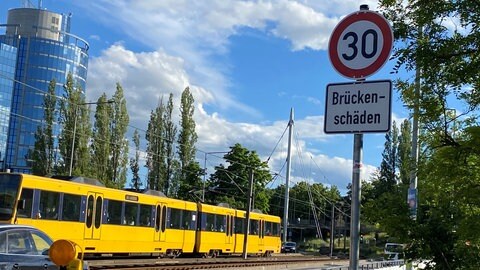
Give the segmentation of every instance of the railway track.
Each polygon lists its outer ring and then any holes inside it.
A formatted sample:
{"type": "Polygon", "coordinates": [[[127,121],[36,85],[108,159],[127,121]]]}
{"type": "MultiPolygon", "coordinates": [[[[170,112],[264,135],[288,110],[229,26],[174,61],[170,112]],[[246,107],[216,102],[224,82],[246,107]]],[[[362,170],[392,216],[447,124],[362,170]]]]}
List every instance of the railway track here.
{"type": "Polygon", "coordinates": [[[275,266],[299,264],[327,264],[336,262],[338,263],[342,261],[338,260],[335,260],[325,257],[303,256],[273,256],[275,257],[263,258],[249,258],[245,260],[239,257],[233,258],[197,259],[121,259],[101,260],[87,261],[90,270],[118,270],[125,269],[134,270],[138,269],[147,270],[180,270],[203,269],[224,269],[228,268],[232,269],[237,268],[275,266]]]}

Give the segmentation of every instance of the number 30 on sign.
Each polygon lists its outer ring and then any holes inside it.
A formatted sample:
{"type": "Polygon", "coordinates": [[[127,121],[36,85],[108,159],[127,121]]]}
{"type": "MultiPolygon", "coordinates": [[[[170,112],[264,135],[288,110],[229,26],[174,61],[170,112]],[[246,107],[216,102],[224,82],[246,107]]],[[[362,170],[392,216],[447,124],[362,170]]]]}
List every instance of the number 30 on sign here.
{"type": "Polygon", "coordinates": [[[340,74],[348,78],[358,79],[362,79],[374,73],[383,66],[388,59],[393,45],[393,34],[389,23],[383,16],[373,11],[366,10],[362,10],[353,13],[345,17],[335,28],[330,38],[329,45],[329,56],[333,66],[340,74]]]}

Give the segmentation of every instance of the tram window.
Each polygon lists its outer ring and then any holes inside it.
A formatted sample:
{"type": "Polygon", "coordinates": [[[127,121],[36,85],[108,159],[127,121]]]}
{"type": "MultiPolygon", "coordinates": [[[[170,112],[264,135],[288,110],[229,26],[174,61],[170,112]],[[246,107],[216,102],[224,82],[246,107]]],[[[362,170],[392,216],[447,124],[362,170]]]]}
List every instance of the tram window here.
{"type": "Polygon", "coordinates": [[[205,231],[215,231],[215,215],[213,214],[204,213],[203,215],[202,222],[202,230],[205,231]]]}
{"type": "Polygon", "coordinates": [[[93,216],[93,208],[94,200],[93,195],[89,195],[87,201],[87,205],[86,222],[86,226],[87,228],[91,228],[92,224],[93,216]]]}
{"type": "Polygon", "coordinates": [[[55,192],[46,191],[42,190],[40,196],[40,214],[42,219],[54,220],[58,219],[58,213],[59,197],[59,193],[55,192]]]}
{"type": "Polygon", "coordinates": [[[273,235],[272,234],[272,223],[267,221],[264,224],[264,235],[269,236],[273,235]]]}
{"type": "Polygon", "coordinates": [[[182,210],[173,208],[169,208],[168,214],[167,221],[168,228],[177,229],[181,229],[181,224],[182,210]]]}
{"type": "Polygon", "coordinates": [[[196,213],[193,211],[184,210],[183,212],[183,216],[182,221],[183,225],[182,229],[189,230],[193,230],[195,229],[196,213]]]}
{"type": "Polygon", "coordinates": [[[68,194],[64,194],[63,201],[63,203],[62,220],[69,221],[79,221],[80,219],[80,215],[81,197],[78,195],[68,194]]]}
{"type": "Polygon", "coordinates": [[[248,234],[253,235],[258,235],[259,229],[259,221],[257,220],[250,220],[250,233],[248,234]]]}
{"type": "Polygon", "coordinates": [[[151,217],[152,207],[149,205],[145,205],[141,204],[140,207],[140,226],[145,226],[150,227],[151,225],[151,217]]]}
{"type": "Polygon", "coordinates": [[[157,204],[156,209],[155,214],[156,212],[155,221],[155,231],[158,232],[160,228],[160,206],[158,205],[157,204]]]}
{"type": "Polygon", "coordinates": [[[103,200],[102,197],[98,196],[96,199],[95,220],[95,228],[99,228],[101,223],[102,211],[103,200]]]}
{"type": "Polygon", "coordinates": [[[243,234],[244,232],[244,218],[236,217],[235,220],[234,232],[237,234],[243,234]]]}
{"type": "Polygon", "coordinates": [[[164,232],[165,232],[166,226],[165,218],[166,216],[167,209],[165,205],[163,206],[162,207],[162,213],[161,215],[163,220],[161,224],[161,231],[164,232]]]}
{"type": "Polygon", "coordinates": [[[110,200],[108,202],[107,219],[107,223],[110,224],[121,224],[122,203],[123,202],[118,201],[110,200]]]}
{"type": "Polygon", "coordinates": [[[138,204],[131,203],[125,202],[125,210],[123,224],[129,225],[133,226],[137,224],[137,220],[138,204]]]}
{"type": "Polygon", "coordinates": [[[226,220],[226,216],[224,215],[216,215],[215,230],[215,231],[220,232],[224,232],[225,230],[226,220]]]}
{"type": "Polygon", "coordinates": [[[272,235],[275,236],[280,236],[280,224],[278,223],[273,223],[272,231],[272,235]]]}
{"type": "Polygon", "coordinates": [[[31,218],[32,212],[33,192],[33,190],[24,188],[22,191],[20,199],[22,202],[22,200],[25,201],[25,204],[23,209],[18,209],[17,212],[17,216],[20,217],[24,217],[31,218]]]}

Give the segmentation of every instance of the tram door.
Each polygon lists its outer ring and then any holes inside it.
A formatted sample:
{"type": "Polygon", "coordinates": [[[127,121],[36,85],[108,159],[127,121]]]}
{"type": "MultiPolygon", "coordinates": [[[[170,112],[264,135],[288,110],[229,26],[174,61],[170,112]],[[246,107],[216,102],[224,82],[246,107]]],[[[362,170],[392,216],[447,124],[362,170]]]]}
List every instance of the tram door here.
{"type": "Polygon", "coordinates": [[[85,224],[84,239],[100,239],[101,233],[100,235],[101,229],[102,217],[103,209],[102,211],[103,205],[103,194],[99,193],[89,192],[87,195],[86,205],[85,224]]]}
{"type": "Polygon", "coordinates": [[[165,241],[166,237],[165,233],[166,231],[166,222],[167,216],[166,218],[167,212],[167,205],[162,203],[158,203],[156,204],[155,215],[155,232],[154,241],[165,241]]]}
{"type": "Polygon", "coordinates": [[[259,222],[259,246],[262,247],[263,247],[264,243],[265,229],[265,221],[264,219],[260,219],[259,222]]]}
{"type": "Polygon", "coordinates": [[[226,216],[226,228],[225,230],[226,242],[224,243],[228,244],[232,244],[233,242],[233,232],[234,224],[233,213],[228,213],[226,216]]]}

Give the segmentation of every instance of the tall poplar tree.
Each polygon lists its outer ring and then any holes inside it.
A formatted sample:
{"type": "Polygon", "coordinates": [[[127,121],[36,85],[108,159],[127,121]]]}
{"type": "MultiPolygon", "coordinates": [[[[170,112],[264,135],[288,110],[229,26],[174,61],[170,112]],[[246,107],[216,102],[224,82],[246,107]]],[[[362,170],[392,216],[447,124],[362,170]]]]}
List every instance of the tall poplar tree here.
{"type": "Polygon", "coordinates": [[[164,151],[165,155],[164,159],[165,174],[164,193],[168,195],[175,192],[176,187],[178,186],[177,183],[172,183],[173,178],[175,169],[177,163],[175,157],[174,145],[176,138],[177,129],[175,125],[172,120],[173,108],[173,94],[170,94],[168,102],[164,111],[163,123],[165,132],[163,136],[164,140],[164,151]],[[171,188],[175,189],[172,192],[171,188]]]}
{"type": "Polygon", "coordinates": [[[126,102],[122,86],[117,82],[115,93],[112,98],[113,103],[110,104],[111,108],[110,131],[110,143],[111,147],[110,155],[109,170],[111,182],[110,185],[118,188],[122,188],[126,182],[127,167],[128,161],[128,140],[126,140],[125,136],[129,122],[129,116],[127,110],[126,102]]]}
{"type": "Polygon", "coordinates": [[[156,109],[151,112],[150,118],[145,138],[147,142],[147,157],[146,166],[148,170],[147,180],[149,189],[160,191],[164,191],[165,181],[165,170],[163,159],[165,158],[164,145],[164,140],[162,137],[164,133],[164,127],[163,120],[165,108],[163,104],[163,99],[161,99],[156,109]]]}
{"type": "Polygon", "coordinates": [[[130,159],[130,167],[132,174],[132,178],[131,187],[135,189],[135,190],[139,190],[142,186],[141,179],[139,175],[139,171],[140,167],[139,168],[140,152],[140,137],[139,133],[137,129],[135,129],[133,137],[133,142],[135,146],[135,157],[130,159]]]}
{"type": "Polygon", "coordinates": [[[181,98],[180,111],[181,115],[180,122],[180,130],[178,138],[178,150],[177,152],[179,157],[182,173],[189,164],[195,160],[196,150],[195,146],[198,137],[195,130],[196,125],[193,118],[194,112],[194,99],[188,86],[182,93],[181,98]]]}
{"type": "Polygon", "coordinates": [[[70,163],[73,167],[72,175],[84,175],[90,165],[89,158],[88,143],[91,131],[88,106],[85,103],[85,98],[81,89],[75,86],[73,76],[69,73],[64,87],[65,91],[63,97],[60,101],[60,106],[59,123],[62,127],[59,139],[59,151],[61,156],[57,172],[60,174],[68,174],[70,170],[70,163]],[[70,159],[73,155],[73,160],[70,159]]]}
{"type": "Polygon", "coordinates": [[[177,193],[177,197],[184,199],[197,199],[197,196],[192,195],[192,191],[203,189],[202,177],[205,173],[203,168],[201,168],[199,163],[195,161],[196,151],[195,145],[198,137],[195,130],[196,125],[193,118],[194,112],[194,99],[189,87],[186,87],[182,93],[181,97],[180,112],[180,129],[178,139],[177,153],[179,158],[180,170],[178,179],[179,181],[179,189],[177,193]]]}
{"type": "Polygon", "coordinates": [[[32,173],[35,175],[41,175],[43,176],[52,174],[54,172],[55,160],[54,138],[53,129],[55,122],[56,107],[57,101],[55,89],[56,83],[55,79],[52,79],[49,84],[48,91],[45,95],[43,104],[44,106],[44,121],[43,125],[38,126],[35,136],[34,150],[31,156],[33,160],[32,167],[32,173]]]}
{"type": "Polygon", "coordinates": [[[94,118],[95,120],[92,139],[91,148],[92,163],[91,166],[94,167],[94,176],[103,183],[107,183],[111,175],[109,172],[109,162],[111,150],[111,145],[110,141],[111,137],[110,123],[112,112],[112,106],[106,102],[108,102],[107,96],[104,92],[98,99],[94,118]]]}
{"type": "Polygon", "coordinates": [[[385,135],[385,140],[384,149],[382,155],[383,158],[380,167],[380,176],[378,184],[384,187],[380,191],[381,193],[391,191],[396,184],[396,171],[398,156],[397,158],[398,140],[398,129],[395,122],[394,120],[390,131],[385,135]]]}
{"type": "Polygon", "coordinates": [[[409,120],[405,119],[402,123],[400,127],[400,132],[398,142],[398,165],[399,177],[400,183],[404,185],[408,185],[410,181],[410,176],[412,168],[411,148],[412,146],[411,125],[409,120]]]}

